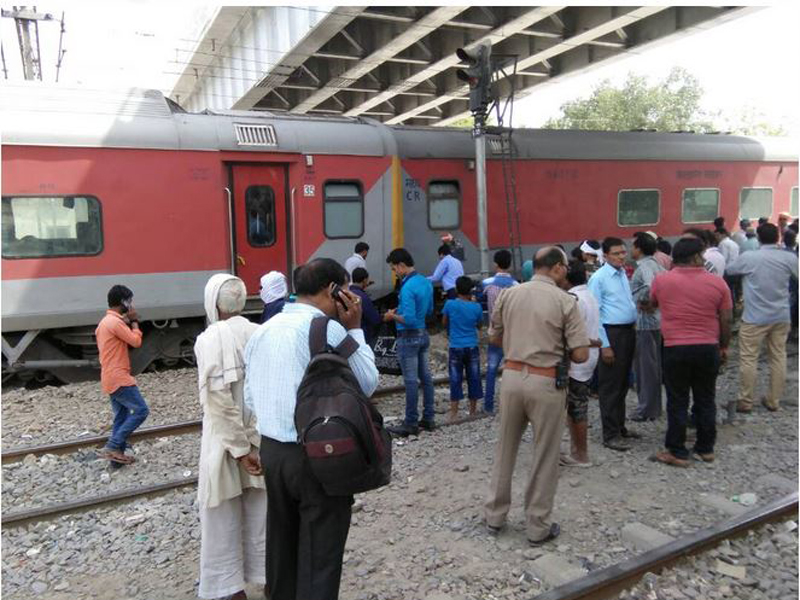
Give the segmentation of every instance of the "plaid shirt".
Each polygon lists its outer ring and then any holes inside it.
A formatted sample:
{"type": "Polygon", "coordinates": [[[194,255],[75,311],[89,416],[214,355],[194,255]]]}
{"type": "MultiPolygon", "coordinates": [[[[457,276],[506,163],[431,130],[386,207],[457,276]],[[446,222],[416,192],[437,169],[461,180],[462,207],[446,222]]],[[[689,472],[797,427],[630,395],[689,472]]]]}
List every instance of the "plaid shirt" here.
{"type": "Polygon", "coordinates": [[[636,326],[637,330],[659,330],[661,327],[659,309],[651,313],[639,310],[639,302],[643,300],[649,300],[651,285],[657,274],[665,270],[653,256],[646,256],[638,261],[638,265],[631,280],[631,292],[634,302],[637,307],[637,317],[636,326]]]}

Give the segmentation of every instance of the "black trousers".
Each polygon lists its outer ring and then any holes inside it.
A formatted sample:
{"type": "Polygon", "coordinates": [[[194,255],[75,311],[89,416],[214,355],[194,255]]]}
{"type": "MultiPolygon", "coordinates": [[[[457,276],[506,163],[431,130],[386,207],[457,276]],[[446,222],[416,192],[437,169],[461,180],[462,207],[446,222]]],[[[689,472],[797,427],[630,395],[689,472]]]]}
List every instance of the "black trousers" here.
{"type": "Polygon", "coordinates": [[[625,400],[629,387],[631,370],[633,361],[636,342],[635,326],[631,325],[606,325],[605,330],[615,357],[614,364],[610,366],[605,364],[601,359],[598,363],[598,392],[601,417],[603,442],[607,442],[621,435],[625,429],[625,400]]]}
{"type": "Polygon", "coordinates": [[[695,420],[697,437],[695,444],[695,451],[705,454],[713,452],[716,436],[716,414],[715,391],[720,362],[718,345],[684,345],[664,348],[664,364],[666,383],[668,390],[667,411],[668,423],[666,435],[665,446],[675,457],[686,459],[689,454],[685,446],[690,393],[693,401],[692,410],[695,420]]]}
{"type": "Polygon", "coordinates": [[[339,591],[343,556],[351,519],[352,496],[328,496],[311,472],[302,446],[295,443],[284,443],[262,436],[260,452],[268,496],[266,553],[266,576],[272,600],[337,600],[339,591]]]}

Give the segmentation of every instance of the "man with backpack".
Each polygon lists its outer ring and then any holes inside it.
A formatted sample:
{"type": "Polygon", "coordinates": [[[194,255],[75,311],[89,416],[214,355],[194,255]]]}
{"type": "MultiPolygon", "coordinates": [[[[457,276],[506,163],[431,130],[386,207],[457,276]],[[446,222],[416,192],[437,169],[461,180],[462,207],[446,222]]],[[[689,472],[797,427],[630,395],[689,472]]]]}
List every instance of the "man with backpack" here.
{"type": "MultiPolygon", "coordinates": [[[[315,317],[329,317],[325,338],[329,348],[346,348],[346,362],[365,397],[371,396],[379,382],[373,352],[367,344],[361,329],[361,304],[357,296],[343,289],[347,275],[345,269],[332,259],[323,258],[313,260],[295,271],[294,282],[297,300],[255,331],[245,350],[245,402],[256,415],[261,439],[261,458],[268,494],[267,530],[267,576],[272,600],[325,600],[338,597],[344,550],[351,519],[352,495],[330,495],[320,481],[309,459],[309,449],[301,444],[295,423],[297,398],[311,359],[309,334],[315,317]]],[[[323,444],[323,452],[337,452],[330,444],[323,444]]]]}

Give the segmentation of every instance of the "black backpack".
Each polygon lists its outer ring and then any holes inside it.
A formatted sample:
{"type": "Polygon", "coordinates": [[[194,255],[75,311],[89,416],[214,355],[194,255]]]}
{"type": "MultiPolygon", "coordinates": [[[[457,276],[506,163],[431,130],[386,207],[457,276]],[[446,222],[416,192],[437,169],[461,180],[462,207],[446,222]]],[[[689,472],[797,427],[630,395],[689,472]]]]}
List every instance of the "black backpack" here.
{"type": "Polygon", "coordinates": [[[358,344],[350,335],[335,349],[327,344],[328,317],[315,317],[310,324],[309,345],[311,358],[297,392],[295,423],[299,441],[303,446],[313,473],[329,496],[346,496],[382,487],[390,482],[392,459],[391,437],[383,426],[383,418],[370,399],[365,396],[347,361],[358,348],[358,344]]]}

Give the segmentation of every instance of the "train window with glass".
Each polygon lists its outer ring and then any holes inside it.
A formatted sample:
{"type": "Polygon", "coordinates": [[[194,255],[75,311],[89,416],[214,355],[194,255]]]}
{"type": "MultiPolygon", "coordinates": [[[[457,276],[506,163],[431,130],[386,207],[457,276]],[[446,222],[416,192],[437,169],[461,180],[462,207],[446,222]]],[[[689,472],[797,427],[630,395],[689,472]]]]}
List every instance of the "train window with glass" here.
{"type": "Polygon", "coordinates": [[[620,190],[618,194],[618,226],[626,226],[656,225],[659,221],[660,193],[658,189],[630,189],[628,190],[620,190]]]}
{"type": "Polygon", "coordinates": [[[717,189],[684,189],[682,200],[682,223],[712,223],[719,213],[719,207],[720,191],[717,189]]]}
{"type": "Polygon", "coordinates": [[[798,187],[794,187],[791,189],[790,202],[790,215],[796,218],[800,215],[798,215],[799,210],[798,203],[798,187]]]}
{"type": "Polygon", "coordinates": [[[2,201],[2,258],[38,258],[91,255],[99,254],[103,248],[102,221],[100,202],[97,198],[89,196],[26,197],[3,196],[2,201]]]}
{"type": "Polygon", "coordinates": [[[430,181],[428,188],[428,224],[431,229],[457,229],[460,225],[460,190],[458,181],[430,181]]]}
{"type": "Polygon", "coordinates": [[[324,230],[327,238],[360,238],[364,232],[364,202],[361,184],[357,182],[348,182],[327,182],[324,187],[324,230]]]}
{"type": "Polygon", "coordinates": [[[769,217],[772,212],[772,197],[773,193],[772,188],[742,188],[740,192],[740,219],[757,219],[761,217],[769,217]]]}
{"type": "Polygon", "coordinates": [[[276,239],[275,214],[275,200],[273,188],[267,186],[260,185],[248,187],[245,192],[245,207],[247,218],[248,241],[251,246],[258,247],[267,247],[273,245],[276,239]]]}

